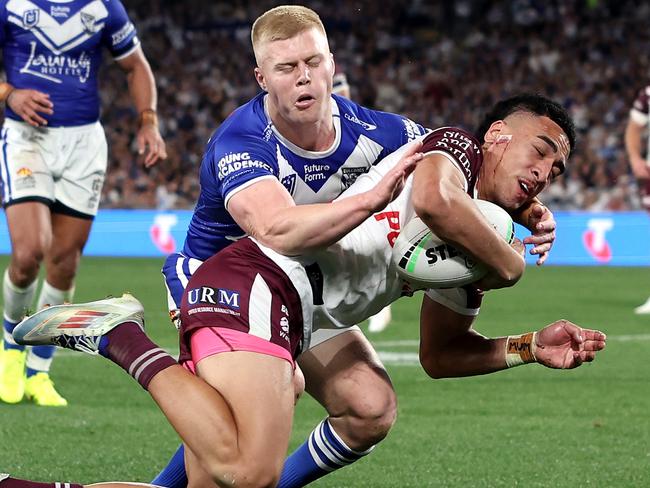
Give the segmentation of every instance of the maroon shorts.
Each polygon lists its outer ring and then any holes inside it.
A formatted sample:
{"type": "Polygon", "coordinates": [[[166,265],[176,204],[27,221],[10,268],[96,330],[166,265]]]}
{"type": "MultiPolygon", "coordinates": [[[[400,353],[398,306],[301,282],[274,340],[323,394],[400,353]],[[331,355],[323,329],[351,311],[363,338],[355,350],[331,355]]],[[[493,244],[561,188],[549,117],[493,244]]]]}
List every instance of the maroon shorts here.
{"type": "Polygon", "coordinates": [[[230,245],[203,263],[191,277],[184,291],[181,306],[180,363],[191,360],[191,339],[194,332],[204,327],[230,329],[249,334],[286,349],[292,358],[296,358],[300,351],[303,335],[303,318],[300,297],[287,275],[249,239],[245,238],[230,245]]]}

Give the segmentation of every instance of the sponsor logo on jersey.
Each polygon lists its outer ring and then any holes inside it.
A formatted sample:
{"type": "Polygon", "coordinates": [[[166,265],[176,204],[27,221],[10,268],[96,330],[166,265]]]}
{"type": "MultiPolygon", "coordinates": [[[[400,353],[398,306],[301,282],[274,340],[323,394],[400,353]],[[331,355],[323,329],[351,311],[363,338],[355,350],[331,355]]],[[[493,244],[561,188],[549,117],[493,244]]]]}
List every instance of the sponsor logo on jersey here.
{"type": "Polygon", "coordinates": [[[70,8],[66,6],[50,6],[50,16],[54,18],[68,18],[70,14],[70,8]]]}
{"type": "Polygon", "coordinates": [[[292,196],[293,194],[295,189],[296,179],[296,174],[290,174],[292,175],[285,176],[281,181],[282,184],[292,196]]]}
{"type": "Polygon", "coordinates": [[[599,263],[606,263],[611,261],[613,255],[611,247],[606,238],[606,233],[614,228],[614,220],[610,218],[595,218],[589,220],[587,224],[588,229],[584,231],[582,238],[584,247],[591,256],[599,263]]]}
{"type": "Polygon", "coordinates": [[[240,153],[231,153],[224,156],[220,159],[217,165],[218,169],[218,178],[221,180],[232,173],[245,169],[259,168],[267,171],[273,174],[273,168],[265,162],[258,160],[253,160],[248,152],[244,152],[240,153]]]}
{"type": "Polygon", "coordinates": [[[417,137],[421,135],[421,131],[417,124],[412,121],[408,119],[403,119],[403,124],[404,122],[406,136],[408,141],[413,141],[417,137]]]}
{"type": "Polygon", "coordinates": [[[114,33],[111,38],[113,46],[117,46],[125,40],[135,29],[134,25],[130,22],[126,23],[121,29],[114,33]]]}
{"type": "Polygon", "coordinates": [[[328,174],[331,170],[331,166],[327,164],[322,164],[313,163],[304,166],[304,175],[303,180],[308,183],[315,181],[325,181],[329,176],[328,174]]]}
{"type": "Polygon", "coordinates": [[[82,23],[85,33],[92,34],[96,32],[98,28],[95,24],[96,17],[92,15],[82,11],[80,14],[80,19],[82,23]]]}
{"type": "Polygon", "coordinates": [[[30,41],[31,49],[29,57],[27,61],[20,72],[30,74],[57,83],[62,83],[62,80],[56,76],[68,76],[77,77],[81,83],[85,83],[89,78],[91,71],[91,58],[84,50],[75,58],[66,55],[42,54],[36,52],[38,44],[34,41],[30,41]]]}
{"type": "Polygon", "coordinates": [[[236,291],[225,289],[202,286],[202,287],[192,289],[188,291],[188,304],[193,305],[201,303],[202,304],[208,304],[225,306],[237,310],[240,308],[240,294],[236,291]]]}
{"type": "Polygon", "coordinates": [[[367,131],[372,131],[377,129],[377,126],[373,124],[366,122],[362,121],[355,116],[356,115],[351,115],[345,112],[344,116],[347,120],[354,123],[359,125],[365,129],[367,131]]]}
{"type": "Polygon", "coordinates": [[[341,179],[341,191],[343,191],[351,186],[356,180],[360,175],[366,173],[368,169],[367,167],[344,167],[340,169],[342,170],[341,179]]]}

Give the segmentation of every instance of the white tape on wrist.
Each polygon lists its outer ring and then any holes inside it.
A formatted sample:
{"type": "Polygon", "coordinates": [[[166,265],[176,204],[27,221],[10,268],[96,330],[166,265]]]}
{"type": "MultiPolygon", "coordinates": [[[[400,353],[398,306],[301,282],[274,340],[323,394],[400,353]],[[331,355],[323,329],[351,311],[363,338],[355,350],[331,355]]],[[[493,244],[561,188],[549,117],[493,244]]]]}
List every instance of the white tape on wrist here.
{"type": "Polygon", "coordinates": [[[533,362],[536,362],[535,349],[536,351],[536,332],[532,332],[520,335],[510,336],[506,337],[505,357],[505,361],[508,368],[509,368],[533,362]]]}

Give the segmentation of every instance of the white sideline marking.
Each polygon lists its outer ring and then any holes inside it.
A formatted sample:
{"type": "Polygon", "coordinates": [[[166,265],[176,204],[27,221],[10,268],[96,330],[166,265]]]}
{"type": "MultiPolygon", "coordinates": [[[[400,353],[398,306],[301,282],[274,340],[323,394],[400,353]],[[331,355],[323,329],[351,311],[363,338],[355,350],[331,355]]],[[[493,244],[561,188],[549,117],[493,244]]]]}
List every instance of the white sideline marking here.
{"type": "MultiPolygon", "coordinates": [[[[399,366],[419,366],[419,356],[417,352],[401,352],[393,350],[381,350],[384,348],[413,348],[419,345],[419,340],[393,340],[391,341],[376,341],[371,343],[376,349],[381,361],[386,365],[399,366]]],[[[650,334],[629,334],[627,335],[608,335],[607,341],[621,342],[640,341],[650,341],[650,334]]],[[[87,357],[87,355],[69,350],[58,350],[56,355],[66,357],[87,357]]],[[[166,349],[173,357],[178,357],[178,349],[166,349]]]]}

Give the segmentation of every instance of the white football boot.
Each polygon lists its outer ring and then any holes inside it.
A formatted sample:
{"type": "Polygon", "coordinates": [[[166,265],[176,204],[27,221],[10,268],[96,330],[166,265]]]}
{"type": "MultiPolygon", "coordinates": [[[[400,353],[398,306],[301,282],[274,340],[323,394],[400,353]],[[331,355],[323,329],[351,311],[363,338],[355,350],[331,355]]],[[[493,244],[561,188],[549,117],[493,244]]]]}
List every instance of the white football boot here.
{"type": "Polygon", "coordinates": [[[634,313],[640,315],[646,314],[650,314],[650,298],[648,298],[645,303],[639,306],[634,309],[634,313]]]}
{"type": "Polygon", "coordinates": [[[99,344],[102,336],[121,324],[128,321],[137,322],[144,329],[144,310],[142,304],[132,295],[126,293],[118,298],[110,298],[87,303],[56,305],[45,308],[26,318],[17,325],[13,332],[13,336],[17,343],[27,345],[53,345],[91,354],[98,354],[99,344]]]}

